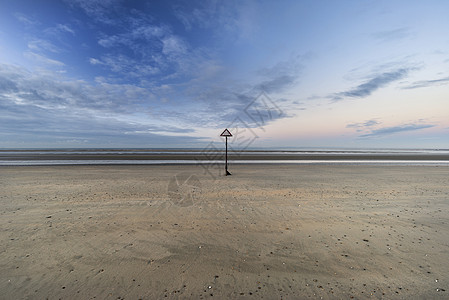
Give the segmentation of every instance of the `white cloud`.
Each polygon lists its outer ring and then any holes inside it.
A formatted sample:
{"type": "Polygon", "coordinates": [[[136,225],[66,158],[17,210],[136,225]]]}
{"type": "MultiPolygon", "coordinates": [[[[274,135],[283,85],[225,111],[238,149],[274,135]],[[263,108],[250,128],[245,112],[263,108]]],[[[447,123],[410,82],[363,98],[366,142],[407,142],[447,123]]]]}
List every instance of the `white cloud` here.
{"type": "Polygon", "coordinates": [[[40,24],[40,22],[31,17],[21,13],[15,13],[14,16],[16,19],[25,25],[30,26],[34,26],[40,24]]]}
{"type": "Polygon", "coordinates": [[[147,79],[148,75],[160,74],[164,74],[165,78],[169,76],[178,76],[180,72],[186,74],[187,68],[187,62],[192,60],[191,52],[188,56],[189,47],[188,43],[180,37],[172,33],[170,29],[162,24],[157,25],[149,24],[147,18],[139,18],[133,17],[131,22],[128,19],[127,26],[119,30],[123,33],[111,35],[104,35],[98,40],[98,44],[105,48],[105,53],[98,57],[90,59],[90,63],[94,65],[102,65],[108,68],[115,73],[134,78],[147,79]]]}
{"type": "Polygon", "coordinates": [[[43,31],[48,35],[55,36],[60,36],[61,34],[70,33],[71,35],[75,35],[75,31],[68,25],[64,24],[57,24],[56,26],[47,28],[43,31]]]}
{"type": "Polygon", "coordinates": [[[157,26],[146,24],[143,25],[136,28],[132,31],[132,34],[134,38],[140,38],[144,37],[146,39],[151,39],[157,37],[161,37],[169,33],[169,29],[163,26],[157,26]]]}
{"type": "Polygon", "coordinates": [[[132,85],[116,84],[110,84],[100,81],[96,84],[90,84],[84,81],[67,79],[47,76],[9,65],[0,65],[0,125],[2,129],[0,133],[0,147],[16,145],[20,142],[25,142],[28,146],[43,142],[44,147],[54,144],[65,145],[67,141],[81,140],[86,141],[91,145],[101,145],[112,142],[114,146],[121,145],[166,145],[172,143],[191,143],[197,142],[199,138],[189,137],[185,135],[193,132],[171,122],[166,122],[160,118],[151,117],[144,112],[153,106],[154,95],[147,89],[132,85]]]}
{"type": "Polygon", "coordinates": [[[185,44],[181,39],[177,37],[172,35],[162,39],[163,45],[163,47],[162,52],[166,55],[179,54],[183,54],[186,52],[187,48],[185,44]]]}
{"type": "Polygon", "coordinates": [[[251,38],[251,34],[255,31],[255,21],[257,18],[257,6],[251,1],[200,1],[193,4],[190,2],[185,2],[185,5],[177,3],[174,7],[174,14],[183,24],[186,30],[190,31],[194,27],[210,30],[214,33],[214,37],[221,38],[227,33],[237,38],[251,38]]]}
{"type": "Polygon", "coordinates": [[[92,58],[89,59],[90,64],[95,65],[101,65],[107,68],[116,73],[129,77],[137,78],[155,74],[159,73],[159,68],[150,64],[151,63],[140,62],[134,59],[124,55],[118,54],[120,55],[106,55],[100,59],[92,58]]]}
{"type": "Polygon", "coordinates": [[[101,65],[104,63],[99,60],[94,58],[90,58],[89,60],[90,64],[95,65],[101,65]]]}
{"type": "Polygon", "coordinates": [[[38,54],[31,51],[25,51],[24,54],[25,57],[37,63],[47,65],[45,66],[60,67],[65,66],[65,64],[63,62],[56,60],[51,59],[43,55],[38,54]]]}
{"type": "Polygon", "coordinates": [[[371,35],[378,40],[384,42],[388,42],[400,40],[408,37],[411,35],[410,30],[409,28],[397,28],[395,29],[377,32],[371,35]]]}
{"type": "Polygon", "coordinates": [[[35,38],[28,42],[28,45],[27,45],[30,50],[35,51],[41,52],[44,51],[49,51],[55,53],[57,53],[61,52],[61,49],[56,46],[52,43],[46,40],[35,38]]]}
{"type": "Polygon", "coordinates": [[[111,12],[119,12],[119,8],[121,0],[65,0],[68,5],[80,7],[88,16],[92,17],[96,20],[108,24],[115,24],[116,21],[111,14],[111,12]]]}
{"type": "Polygon", "coordinates": [[[115,35],[114,36],[110,36],[105,38],[100,39],[98,42],[99,45],[106,48],[112,47],[118,44],[125,43],[126,43],[126,40],[121,39],[119,36],[115,35]]]}
{"type": "Polygon", "coordinates": [[[59,24],[55,27],[61,32],[67,32],[73,34],[71,35],[75,35],[75,31],[69,26],[64,24],[59,24]]]}
{"type": "Polygon", "coordinates": [[[141,105],[150,105],[155,98],[152,92],[148,89],[128,84],[112,84],[99,81],[97,84],[90,84],[82,80],[70,80],[53,76],[49,74],[32,73],[22,68],[16,68],[9,65],[0,65],[0,95],[8,95],[9,100],[13,97],[21,102],[31,106],[60,107],[65,107],[75,110],[83,109],[96,110],[100,113],[122,112],[127,111],[131,113],[140,111],[141,105]]]}

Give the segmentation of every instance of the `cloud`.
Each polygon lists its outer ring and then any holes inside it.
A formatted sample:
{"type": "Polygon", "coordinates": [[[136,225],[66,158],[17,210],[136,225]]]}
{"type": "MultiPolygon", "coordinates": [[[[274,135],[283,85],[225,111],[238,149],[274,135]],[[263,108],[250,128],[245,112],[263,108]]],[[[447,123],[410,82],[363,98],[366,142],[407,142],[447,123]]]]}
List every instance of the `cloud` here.
{"type": "Polygon", "coordinates": [[[180,114],[177,118],[188,124],[196,124],[201,127],[212,128],[229,126],[231,121],[238,118],[244,122],[246,127],[254,128],[264,126],[281,119],[291,117],[288,113],[288,101],[284,98],[280,98],[274,95],[270,95],[262,92],[252,85],[247,85],[229,81],[220,81],[212,84],[208,86],[202,82],[195,86],[189,88],[188,93],[188,101],[193,107],[194,114],[180,114]]]}
{"type": "Polygon", "coordinates": [[[414,131],[433,127],[436,125],[426,124],[422,124],[420,119],[418,122],[388,127],[379,127],[382,123],[375,119],[371,119],[364,122],[358,123],[351,123],[345,126],[348,128],[352,128],[356,130],[356,132],[360,133],[359,137],[361,138],[380,137],[384,136],[398,133],[403,132],[414,131]]]}
{"type": "Polygon", "coordinates": [[[114,24],[117,22],[116,17],[123,13],[120,8],[121,8],[121,0],[64,0],[67,4],[73,7],[78,7],[82,9],[89,17],[93,18],[97,21],[107,24],[114,24]]]}
{"type": "Polygon", "coordinates": [[[270,94],[282,91],[286,88],[291,86],[296,83],[300,73],[303,67],[300,62],[301,58],[299,55],[288,60],[279,62],[271,67],[260,69],[257,73],[262,78],[261,82],[255,85],[256,89],[270,94]]]}
{"type": "Polygon", "coordinates": [[[144,63],[137,60],[121,54],[115,55],[110,54],[104,56],[100,59],[92,58],[89,59],[90,64],[95,65],[100,65],[105,67],[112,71],[128,77],[135,78],[139,78],[159,73],[159,68],[155,66],[152,66],[150,62],[144,63]]]}
{"type": "Polygon", "coordinates": [[[250,1],[188,1],[183,3],[181,2],[172,5],[174,14],[183,25],[188,32],[193,29],[197,29],[209,31],[211,38],[218,38],[222,41],[229,38],[234,42],[243,39],[247,40],[251,38],[256,28],[255,21],[258,11],[257,5],[250,1]]]}
{"type": "Polygon", "coordinates": [[[0,91],[4,92],[2,93],[8,93],[15,92],[19,89],[14,81],[14,78],[12,81],[9,77],[8,74],[0,74],[0,91]]]}
{"type": "Polygon", "coordinates": [[[361,135],[360,137],[366,138],[371,137],[380,137],[384,136],[398,133],[403,132],[415,131],[423,129],[430,128],[434,127],[436,125],[424,124],[408,124],[404,125],[389,127],[385,127],[373,130],[369,133],[361,135]]]}
{"type": "Polygon", "coordinates": [[[89,60],[90,64],[95,65],[103,65],[104,63],[100,60],[94,58],[90,58],[89,60]]]}
{"type": "MultiPolygon", "coordinates": [[[[108,115],[137,124],[126,129],[127,134],[145,134],[149,132],[165,134],[190,134],[168,126],[153,129],[147,125],[154,120],[158,123],[188,126],[192,128],[227,125],[237,116],[244,114],[244,110],[263,89],[269,94],[276,105],[289,102],[272,95],[284,91],[297,81],[302,66],[293,64],[293,60],[281,62],[258,72],[256,80],[235,81],[231,79],[226,65],[218,59],[217,49],[190,45],[188,40],[177,33],[186,31],[181,28],[159,23],[149,15],[130,10],[118,1],[75,0],[66,2],[75,10],[81,9],[90,17],[85,26],[97,30],[97,42],[84,60],[88,62],[98,77],[95,83],[52,76],[50,72],[45,76],[38,72],[33,74],[23,70],[14,74],[20,77],[10,82],[4,81],[3,97],[14,107],[28,107],[32,111],[43,110],[52,112],[56,115],[66,114],[79,116],[88,113],[98,119],[108,115]],[[141,128],[142,123],[148,126],[141,128]]],[[[63,66],[62,62],[52,59],[51,54],[61,50],[54,45],[67,45],[64,39],[79,32],[67,22],[50,28],[45,32],[59,36],[45,36],[54,43],[45,43],[45,39],[33,38],[29,43],[28,58],[49,66],[63,66]]],[[[217,27],[224,31],[238,31],[239,24],[232,12],[235,5],[208,2],[204,4],[204,11],[196,13],[197,18],[192,26],[208,27],[207,32],[217,27]]],[[[267,123],[288,116],[279,114],[271,117],[267,123]]],[[[254,104],[252,112],[260,110],[263,104],[254,104]]],[[[248,118],[248,126],[258,126],[248,118]]]]}
{"type": "Polygon", "coordinates": [[[163,45],[162,52],[163,54],[168,55],[184,54],[186,51],[188,47],[187,47],[185,42],[181,39],[178,37],[171,35],[167,37],[166,37],[161,40],[163,45]]]}
{"type": "Polygon", "coordinates": [[[72,35],[75,35],[75,31],[68,25],[64,24],[57,24],[57,25],[53,27],[49,27],[44,30],[44,33],[51,36],[61,36],[62,34],[69,33],[72,35]]]}
{"type": "Polygon", "coordinates": [[[291,75],[279,75],[279,76],[271,78],[271,79],[264,81],[257,85],[257,88],[261,90],[268,92],[266,93],[271,93],[280,91],[289,86],[290,86],[296,81],[296,77],[295,77],[291,75]]]}
{"type": "Polygon", "coordinates": [[[120,18],[116,22],[102,26],[109,26],[117,33],[110,35],[103,33],[97,43],[105,49],[96,57],[91,57],[89,61],[93,65],[100,65],[107,68],[111,71],[116,73],[116,78],[148,80],[149,75],[159,74],[158,80],[162,79],[171,79],[185,75],[191,75],[198,71],[198,66],[209,59],[204,55],[200,54],[199,50],[191,49],[190,45],[181,37],[173,33],[169,26],[162,24],[156,24],[146,15],[142,15],[137,12],[132,12],[120,18]]]}
{"type": "Polygon", "coordinates": [[[347,97],[354,98],[362,98],[366,97],[370,95],[375,91],[393,82],[401,79],[405,77],[409,73],[410,69],[406,68],[401,68],[396,70],[375,75],[374,77],[366,82],[359,85],[347,91],[337,93],[331,96],[332,99],[336,101],[341,100],[347,97]]]}
{"type": "Polygon", "coordinates": [[[31,106],[37,106],[48,109],[62,109],[83,111],[88,110],[98,110],[99,113],[114,113],[139,112],[145,102],[151,103],[154,98],[153,93],[147,89],[132,85],[126,84],[118,84],[98,83],[94,85],[81,80],[69,80],[48,75],[43,76],[36,72],[31,73],[22,68],[17,68],[7,65],[0,65],[0,95],[8,98],[10,102],[20,103],[31,106]]]}
{"type": "Polygon", "coordinates": [[[40,24],[40,22],[31,17],[21,13],[15,13],[14,16],[16,19],[25,25],[30,26],[35,26],[40,24]]]}
{"type": "Polygon", "coordinates": [[[52,43],[46,40],[37,38],[34,38],[28,42],[28,48],[32,51],[42,52],[47,51],[54,53],[58,53],[62,50],[56,46],[52,43]]]}
{"type": "Polygon", "coordinates": [[[88,113],[80,114],[58,114],[54,111],[27,105],[8,107],[0,104],[0,126],[2,130],[0,134],[0,146],[9,145],[13,147],[21,142],[42,147],[47,147],[51,145],[66,146],[79,143],[95,146],[104,146],[108,145],[130,147],[128,145],[148,147],[174,145],[190,145],[201,142],[201,138],[187,136],[192,132],[183,128],[156,126],[148,126],[140,124],[133,124],[111,117],[99,117],[95,114],[88,113]]]}
{"type": "Polygon", "coordinates": [[[62,32],[66,32],[69,33],[73,35],[75,35],[75,31],[69,26],[65,24],[59,24],[55,27],[58,31],[62,32]]]}
{"type": "Polygon", "coordinates": [[[247,126],[253,128],[266,125],[280,119],[293,117],[288,112],[290,108],[298,109],[298,105],[281,94],[288,88],[296,83],[302,70],[301,57],[295,56],[288,60],[278,62],[268,67],[260,69],[255,74],[255,80],[234,80],[226,76],[227,70],[222,70],[219,65],[212,63],[198,68],[198,76],[187,82],[176,86],[172,89],[177,91],[171,98],[180,98],[191,104],[195,112],[194,116],[188,114],[177,116],[185,123],[198,124],[202,127],[225,127],[237,117],[243,120],[247,126]]]}
{"type": "Polygon", "coordinates": [[[119,44],[127,44],[128,42],[128,40],[126,40],[117,35],[112,35],[114,36],[110,36],[103,38],[101,38],[98,42],[99,45],[106,48],[111,48],[119,44]]]}
{"type": "Polygon", "coordinates": [[[366,121],[363,125],[366,127],[369,127],[379,124],[379,122],[375,120],[370,120],[366,121]]]}
{"type": "Polygon", "coordinates": [[[374,119],[370,119],[372,120],[368,120],[362,123],[352,123],[347,125],[346,128],[354,128],[358,130],[356,131],[361,131],[367,128],[369,128],[380,124],[381,123],[374,119]]]}
{"type": "Polygon", "coordinates": [[[410,89],[421,88],[425,87],[436,86],[445,85],[449,83],[449,77],[445,77],[443,78],[430,80],[416,81],[410,85],[405,87],[402,88],[404,89],[410,89]]]}
{"type": "Polygon", "coordinates": [[[41,64],[51,67],[61,67],[66,65],[63,62],[56,60],[51,59],[43,55],[38,54],[31,51],[25,51],[24,54],[25,57],[38,63],[41,64]]]}
{"type": "Polygon", "coordinates": [[[63,145],[67,141],[81,140],[86,141],[90,144],[103,144],[111,143],[115,145],[131,143],[135,145],[162,145],[166,144],[182,146],[182,143],[198,143],[202,138],[188,136],[196,131],[192,128],[188,128],[147,113],[151,109],[158,110],[157,103],[153,105],[154,95],[148,90],[137,86],[122,84],[111,84],[100,82],[95,85],[82,81],[52,78],[35,73],[31,73],[24,69],[7,65],[0,65],[0,135],[1,145],[6,145],[7,141],[14,142],[23,141],[33,144],[42,140],[63,145]]]}
{"type": "Polygon", "coordinates": [[[74,116],[91,115],[95,118],[113,117],[133,125],[126,128],[128,133],[134,131],[140,135],[153,131],[172,135],[177,133],[184,134],[189,133],[185,129],[179,130],[180,126],[194,128],[209,126],[217,126],[222,123],[230,123],[230,117],[235,117],[235,113],[243,111],[244,106],[248,104],[251,98],[244,102],[240,100],[229,91],[226,98],[220,98],[225,92],[215,93],[219,90],[211,90],[210,97],[200,102],[194,99],[201,90],[197,91],[187,99],[184,90],[173,89],[170,85],[141,87],[130,84],[112,84],[99,77],[95,85],[81,80],[72,80],[48,75],[43,76],[36,72],[31,73],[22,68],[15,68],[9,65],[0,65],[0,96],[4,103],[9,103],[8,111],[18,107],[27,107],[31,112],[38,109],[48,111],[57,116],[74,116]],[[152,124],[163,124],[157,127],[151,127],[152,124]],[[171,101],[161,101],[168,97],[171,101]]]}
{"type": "Polygon", "coordinates": [[[403,27],[405,28],[399,28],[391,30],[381,31],[372,34],[373,37],[378,40],[383,42],[387,42],[400,40],[410,36],[410,30],[411,29],[403,27]]]}
{"type": "MultiPolygon", "coordinates": [[[[175,99],[200,98],[210,90],[214,90],[215,85],[212,79],[221,81],[216,75],[221,72],[224,67],[221,61],[217,60],[217,49],[211,49],[206,46],[192,46],[187,39],[190,35],[181,36],[178,32],[184,33],[184,29],[159,22],[149,14],[132,10],[117,2],[113,2],[110,8],[99,1],[84,1],[76,0],[72,7],[81,9],[90,16],[101,16],[100,20],[92,18],[93,26],[100,27],[98,41],[98,53],[87,58],[91,66],[105,69],[109,71],[107,80],[114,82],[132,82],[142,86],[150,87],[155,91],[164,85],[170,86],[171,90],[179,90],[175,95],[159,90],[161,99],[171,99],[170,103],[175,99]],[[111,18],[106,23],[104,18],[111,18]]],[[[183,11],[190,11],[192,7],[197,6],[195,21],[207,25],[203,21],[215,28],[216,21],[221,24],[231,20],[231,14],[227,13],[235,6],[216,2],[199,2],[198,5],[186,4],[183,11]],[[207,12],[214,13],[211,16],[207,12]]],[[[294,79],[291,74],[278,73],[260,77],[258,88],[272,92],[292,83],[294,79]]],[[[149,3],[146,9],[150,11],[153,4],[149,3]]],[[[170,4],[168,9],[174,5],[170,4]]]]}
{"type": "Polygon", "coordinates": [[[183,24],[187,30],[191,30],[193,26],[197,26],[201,28],[210,28],[217,24],[217,23],[229,28],[235,26],[236,17],[235,11],[235,7],[231,2],[209,1],[200,1],[193,5],[189,2],[186,2],[186,6],[179,3],[174,6],[174,14],[183,24]]]}
{"type": "MultiPolygon", "coordinates": [[[[154,42],[159,41],[163,38],[171,35],[171,31],[166,26],[162,25],[157,26],[152,24],[145,18],[141,18],[141,19],[134,17],[123,20],[119,30],[124,32],[112,35],[105,35],[97,41],[102,47],[109,48],[120,46],[125,46],[140,54],[142,50],[140,47],[136,47],[136,44],[141,44],[147,42],[154,42]]],[[[146,49],[152,49],[151,47],[146,49]]]]}

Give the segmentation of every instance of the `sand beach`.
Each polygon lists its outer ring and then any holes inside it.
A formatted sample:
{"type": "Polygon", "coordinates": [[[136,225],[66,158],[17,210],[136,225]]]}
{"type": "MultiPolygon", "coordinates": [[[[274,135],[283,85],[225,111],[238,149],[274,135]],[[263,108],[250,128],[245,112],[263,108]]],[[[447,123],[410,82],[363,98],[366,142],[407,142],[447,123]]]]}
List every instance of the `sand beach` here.
{"type": "Polygon", "coordinates": [[[272,1],[268,0],[244,1],[0,0],[0,300],[33,299],[382,299],[449,299],[449,82],[448,1],[272,1]]]}
{"type": "Polygon", "coordinates": [[[447,299],[449,290],[449,168],[441,166],[289,165],[232,165],[232,176],[211,176],[199,165],[90,166],[2,166],[0,172],[0,258],[1,272],[0,287],[3,299],[162,299],[208,298],[321,299],[447,299]]]}

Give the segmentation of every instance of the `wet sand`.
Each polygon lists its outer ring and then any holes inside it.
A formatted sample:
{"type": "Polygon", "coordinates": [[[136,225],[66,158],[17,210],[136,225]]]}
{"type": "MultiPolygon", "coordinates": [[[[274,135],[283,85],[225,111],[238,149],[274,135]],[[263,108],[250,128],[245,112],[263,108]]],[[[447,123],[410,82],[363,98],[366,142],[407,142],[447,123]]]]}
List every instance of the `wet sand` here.
{"type": "Polygon", "coordinates": [[[123,298],[127,299],[194,298],[257,298],[274,299],[321,298],[448,299],[449,292],[449,167],[439,166],[243,165],[231,165],[232,176],[210,177],[201,166],[190,165],[154,166],[88,166],[0,167],[0,281],[1,299],[38,298],[62,299],[123,298]]]}

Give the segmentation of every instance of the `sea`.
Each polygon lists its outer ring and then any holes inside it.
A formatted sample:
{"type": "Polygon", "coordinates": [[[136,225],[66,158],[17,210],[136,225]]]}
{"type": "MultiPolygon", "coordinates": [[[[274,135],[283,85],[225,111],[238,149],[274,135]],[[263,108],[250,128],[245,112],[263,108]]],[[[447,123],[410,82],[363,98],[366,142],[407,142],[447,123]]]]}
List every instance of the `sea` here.
{"type": "Polygon", "coordinates": [[[213,148],[197,149],[182,149],[178,148],[164,149],[156,148],[140,149],[75,149],[0,149],[0,166],[41,166],[64,165],[156,165],[179,164],[219,164],[224,162],[227,154],[229,164],[340,164],[385,165],[414,165],[449,166],[449,149],[334,149],[318,148],[296,149],[232,149],[227,152],[222,149],[213,148]]]}

